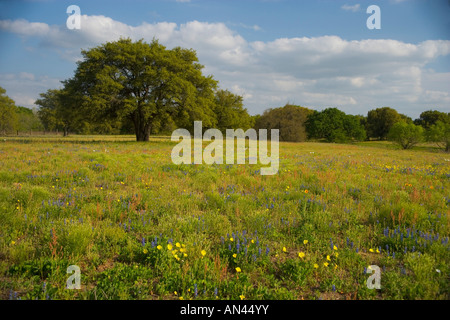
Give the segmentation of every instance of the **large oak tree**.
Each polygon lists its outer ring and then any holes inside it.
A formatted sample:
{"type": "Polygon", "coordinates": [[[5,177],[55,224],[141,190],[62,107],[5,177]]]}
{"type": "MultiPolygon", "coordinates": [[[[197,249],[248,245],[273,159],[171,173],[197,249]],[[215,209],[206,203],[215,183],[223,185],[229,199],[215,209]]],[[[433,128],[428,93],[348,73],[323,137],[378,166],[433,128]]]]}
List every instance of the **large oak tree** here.
{"type": "Polygon", "coordinates": [[[216,118],[213,113],[214,95],[217,83],[211,76],[204,76],[195,51],[178,47],[168,50],[155,39],[149,44],[141,40],[134,42],[130,39],[121,39],[114,42],[109,42],[82,52],[83,60],[79,62],[74,77],[65,82],[65,87],[69,89],[73,100],[81,99],[80,111],[92,121],[101,122],[115,121],[128,118],[134,125],[137,141],[148,141],[153,128],[162,126],[170,119],[175,121],[177,125],[192,130],[194,120],[203,120],[203,128],[214,127],[216,123],[216,118]]]}

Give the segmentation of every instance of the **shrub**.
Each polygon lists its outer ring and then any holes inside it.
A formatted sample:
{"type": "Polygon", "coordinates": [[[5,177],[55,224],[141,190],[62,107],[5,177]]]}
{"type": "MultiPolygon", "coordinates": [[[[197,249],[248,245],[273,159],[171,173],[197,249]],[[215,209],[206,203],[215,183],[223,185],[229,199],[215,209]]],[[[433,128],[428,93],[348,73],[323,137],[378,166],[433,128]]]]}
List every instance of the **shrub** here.
{"type": "Polygon", "coordinates": [[[399,145],[404,149],[409,149],[422,141],[424,136],[424,132],[423,128],[412,123],[408,123],[401,121],[394,124],[390,130],[388,135],[388,139],[399,145]]]}

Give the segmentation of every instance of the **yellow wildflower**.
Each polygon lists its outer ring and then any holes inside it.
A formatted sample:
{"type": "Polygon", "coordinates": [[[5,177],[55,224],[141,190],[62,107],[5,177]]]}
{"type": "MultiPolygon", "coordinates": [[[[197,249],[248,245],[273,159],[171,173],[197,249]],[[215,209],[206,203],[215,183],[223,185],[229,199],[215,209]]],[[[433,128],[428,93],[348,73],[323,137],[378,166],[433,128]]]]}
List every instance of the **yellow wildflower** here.
{"type": "Polygon", "coordinates": [[[236,272],[240,273],[241,272],[241,268],[240,267],[236,267],[236,272]]]}
{"type": "Polygon", "coordinates": [[[173,247],[172,244],[169,243],[167,246],[168,250],[172,250],[173,247]]]}
{"type": "Polygon", "coordinates": [[[233,253],[233,258],[236,258],[237,256],[236,252],[234,255],[233,253]]]}
{"type": "Polygon", "coordinates": [[[176,247],[180,248],[181,247],[180,243],[177,242],[176,245],[176,247]]]}
{"type": "Polygon", "coordinates": [[[308,240],[304,240],[303,243],[306,245],[308,242],[308,240]]]}
{"type": "Polygon", "coordinates": [[[328,262],[325,262],[324,265],[326,267],[329,265],[328,262]]]}
{"type": "Polygon", "coordinates": [[[148,250],[147,249],[143,249],[143,253],[146,254],[147,254],[148,250]]]}
{"type": "Polygon", "coordinates": [[[245,298],[245,296],[243,295],[241,295],[239,296],[241,300],[244,300],[245,298]]]}
{"type": "Polygon", "coordinates": [[[313,264],[314,268],[318,268],[319,267],[318,264],[314,264],[314,266],[313,264]]]}
{"type": "Polygon", "coordinates": [[[329,256],[328,254],[326,259],[329,261],[331,261],[330,254],[329,256]]]}
{"type": "Polygon", "coordinates": [[[283,249],[283,252],[287,252],[287,251],[286,247],[283,247],[282,251],[283,249]]]}
{"type": "Polygon", "coordinates": [[[161,250],[162,248],[161,244],[160,246],[159,244],[157,247],[158,250],[161,250]]]}
{"type": "Polygon", "coordinates": [[[206,255],[206,251],[204,250],[202,250],[201,253],[202,256],[205,256],[206,255]]]}
{"type": "Polygon", "coordinates": [[[299,252],[298,255],[300,258],[304,258],[305,257],[305,253],[303,252],[299,252]]]}

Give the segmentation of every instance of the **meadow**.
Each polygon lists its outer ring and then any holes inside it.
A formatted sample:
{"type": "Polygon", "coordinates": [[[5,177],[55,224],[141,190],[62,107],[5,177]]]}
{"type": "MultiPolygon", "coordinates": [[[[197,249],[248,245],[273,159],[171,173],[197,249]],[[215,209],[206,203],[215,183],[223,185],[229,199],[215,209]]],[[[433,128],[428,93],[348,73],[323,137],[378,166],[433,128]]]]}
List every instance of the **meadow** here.
{"type": "Polygon", "coordinates": [[[175,144],[165,137],[152,137],[150,142],[138,143],[133,136],[70,136],[65,138],[45,136],[0,139],[0,299],[185,299],[234,299],[238,300],[271,299],[450,299],[450,156],[430,146],[417,147],[411,150],[399,150],[386,142],[366,142],[353,145],[317,143],[280,143],[280,172],[273,176],[260,176],[260,165],[174,165],[171,160],[171,151],[175,144]],[[81,273],[81,289],[66,289],[69,265],[79,266],[81,273]],[[369,289],[366,282],[370,275],[366,271],[371,264],[381,269],[381,289],[369,289]]]}

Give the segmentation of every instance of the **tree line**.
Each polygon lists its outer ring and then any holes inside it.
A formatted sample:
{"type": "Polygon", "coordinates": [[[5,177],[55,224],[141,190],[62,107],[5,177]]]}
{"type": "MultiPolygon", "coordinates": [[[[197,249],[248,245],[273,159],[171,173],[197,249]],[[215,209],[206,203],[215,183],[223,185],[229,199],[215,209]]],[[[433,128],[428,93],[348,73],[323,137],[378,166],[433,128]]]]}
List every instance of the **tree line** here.
{"type": "Polygon", "coordinates": [[[14,100],[7,96],[4,88],[0,87],[0,134],[4,135],[9,132],[17,133],[19,131],[27,131],[25,132],[43,130],[44,128],[37,114],[37,109],[31,109],[19,106],[16,106],[14,100]]]}
{"type": "Polygon", "coordinates": [[[327,108],[321,111],[313,110],[299,106],[288,104],[283,107],[267,110],[260,116],[255,116],[255,128],[280,129],[280,140],[285,141],[299,142],[311,140],[342,143],[371,140],[389,140],[395,142],[404,149],[409,149],[421,142],[427,141],[436,143],[441,148],[448,152],[450,148],[450,113],[441,112],[436,110],[429,110],[422,112],[418,118],[414,120],[390,107],[382,107],[368,111],[367,116],[359,115],[349,115],[336,108],[327,108]]]}
{"type": "Polygon", "coordinates": [[[336,108],[329,108],[319,111],[290,104],[278,108],[268,109],[262,115],[250,116],[244,107],[242,97],[219,87],[218,82],[210,75],[206,76],[194,50],[177,47],[169,50],[155,39],[150,43],[128,39],[120,39],[81,52],[83,59],[79,62],[72,78],[62,81],[62,88],[41,93],[35,104],[39,106],[38,111],[15,106],[14,101],[5,95],[5,90],[0,88],[0,133],[14,131],[25,125],[28,130],[44,129],[50,131],[58,130],[64,133],[93,134],[135,134],[137,141],[148,141],[151,134],[169,134],[177,128],[186,128],[192,132],[194,120],[202,120],[203,129],[216,128],[224,131],[228,129],[279,129],[281,141],[294,141],[319,140],[341,143],[373,139],[394,141],[406,149],[424,140],[433,141],[449,152],[450,114],[432,110],[424,111],[418,119],[413,120],[389,107],[375,108],[364,115],[349,115],[336,108]]]}

